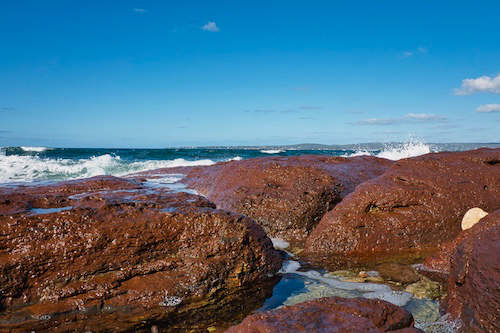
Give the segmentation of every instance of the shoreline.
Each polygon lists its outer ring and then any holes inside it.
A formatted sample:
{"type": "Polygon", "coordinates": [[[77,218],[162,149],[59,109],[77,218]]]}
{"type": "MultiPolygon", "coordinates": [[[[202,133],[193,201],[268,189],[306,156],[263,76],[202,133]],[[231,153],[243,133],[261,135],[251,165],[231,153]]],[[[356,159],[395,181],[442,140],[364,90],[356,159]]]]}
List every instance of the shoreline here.
{"type": "MultiPolygon", "coordinates": [[[[348,158],[316,155],[287,157],[270,156],[199,166],[159,169],[132,174],[122,178],[103,176],[31,186],[0,186],[0,218],[5,235],[12,233],[29,238],[18,244],[9,237],[2,239],[1,268],[8,276],[8,288],[2,288],[4,310],[0,314],[0,325],[14,329],[31,327],[48,328],[55,323],[59,329],[91,325],[90,331],[114,327],[119,330],[156,326],[162,329],[179,329],[172,323],[185,321],[183,315],[199,317],[191,327],[199,327],[202,317],[211,318],[204,329],[217,329],[210,311],[241,320],[249,313],[234,311],[243,302],[253,303],[246,310],[271,302],[266,310],[302,301],[321,296],[363,296],[363,289],[372,293],[381,288],[384,292],[372,296],[403,306],[410,304],[419,321],[419,306],[434,308],[432,318],[440,321],[437,303],[424,303],[443,296],[443,284],[433,283],[411,264],[424,263],[426,258],[439,253],[441,244],[461,234],[455,223],[464,213],[451,215],[439,201],[463,187],[470,192],[455,209],[460,211],[470,206],[482,206],[490,212],[500,208],[494,174],[499,175],[500,149],[480,149],[475,151],[436,153],[394,162],[366,156],[348,158]],[[123,248],[135,251],[126,235],[137,232],[135,225],[140,220],[142,233],[136,236],[142,250],[128,254],[139,261],[130,264],[126,258],[121,259],[131,275],[117,275],[117,268],[107,267],[106,258],[93,273],[80,263],[66,273],[68,263],[54,264],[43,249],[59,248],[53,237],[63,237],[65,243],[75,242],[73,261],[91,262],[101,253],[114,253],[121,258],[116,242],[130,244],[123,248]],[[166,295],[161,284],[179,279],[172,267],[177,267],[197,281],[200,290],[182,289],[186,296],[166,311],[157,305],[174,301],[172,291],[183,287],[182,278],[166,295]],[[439,213],[439,219],[450,219],[435,230],[449,236],[439,239],[430,237],[428,228],[436,222],[408,225],[399,232],[394,229],[381,235],[380,230],[391,230],[378,221],[395,221],[392,226],[403,225],[415,217],[425,222],[432,216],[439,213]],[[277,237],[290,244],[291,252],[278,260],[268,237],[277,237]],[[126,305],[132,307],[134,316],[148,318],[145,324],[128,317],[121,308],[126,305]],[[399,235],[391,247],[377,244],[392,232],[399,235]],[[69,230],[81,228],[76,223],[84,223],[87,236],[74,238],[69,230]],[[12,275],[15,264],[25,268],[26,276],[21,280],[12,275]],[[58,283],[43,274],[70,274],[58,283]],[[282,282],[272,287],[262,287],[276,274],[282,282]],[[245,226],[242,234],[234,235],[234,221],[245,226]],[[36,236],[27,230],[38,230],[40,246],[28,240],[36,236]],[[206,263],[195,261],[190,250],[207,259],[206,263]],[[484,186],[460,185],[460,177],[472,184],[487,182],[484,186]],[[107,318],[127,318],[120,327],[107,318]],[[285,268],[298,259],[302,265],[291,270],[285,268]],[[282,300],[278,302],[268,295],[274,290],[282,300]],[[344,225],[332,231],[337,243],[331,245],[332,226],[344,225]],[[175,244],[163,243],[160,239],[175,239],[180,237],[175,244]],[[46,266],[40,272],[30,271],[40,263],[46,266]],[[174,234],[167,226],[172,223],[180,228],[174,234]],[[75,322],[67,322],[67,315],[81,317],[75,322]],[[259,291],[239,293],[252,285],[259,291]],[[25,254],[42,261],[26,262],[25,254]],[[365,221],[362,228],[347,221],[365,221]],[[46,297],[36,300],[42,286],[46,297]],[[206,246],[195,240],[204,234],[206,246]],[[431,193],[433,200],[427,202],[423,193],[431,193]],[[379,236],[356,236],[361,231],[379,236]],[[218,266],[213,274],[205,264],[218,266]],[[240,240],[252,238],[253,247],[240,240]],[[441,173],[443,167],[459,171],[441,173]],[[227,246],[236,251],[228,257],[227,246]],[[252,252],[262,251],[258,260],[252,252]],[[115,218],[125,225],[115,226],[115,218]],[[80,278],[88,288],[76,283],[80,278]],[[373,277],[363,275],[377,270],[373,277]],[[218,228],[228,235],[216,234],[218,228]],[[349,295],[349,287],[358,292],[349,295]],[[83,303],[75,308],[77,298],[83,303]],[[366,202],[362,193],[370,194],[366,202]],[[334,262],[335,255],[344,260],[334,262]],[[327,268],[341,270],[328,273],[327,268]],[[353,265],[357,260],[365,266],[353,265]],[[101,274],[107,277],[99,283],[101,274]],[[25,285],[18,281],[32,281],[25,285]],[[19,295],[29,299],[28,304],[19,295]]],[[[231,318],[224,327],[235,324],[231,318]]]]}

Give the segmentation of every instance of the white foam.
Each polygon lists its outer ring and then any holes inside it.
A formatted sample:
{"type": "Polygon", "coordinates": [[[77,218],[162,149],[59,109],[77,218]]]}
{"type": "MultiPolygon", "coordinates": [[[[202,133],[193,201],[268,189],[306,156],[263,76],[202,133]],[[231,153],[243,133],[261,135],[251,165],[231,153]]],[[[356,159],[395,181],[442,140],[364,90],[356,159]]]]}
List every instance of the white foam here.
{"type": "Polygon", "coordinates": [[[346,154],[342,157],[369,156],[374,156],[388,159],[393,160],[397,160],[405,158],[414,157],[426,154],[432,152],[431,146],[419,140],[411,138],[407,142],[399,144],[388,144],[384,146],[383,150],[377,153],[373,152],[363,149],[361,149],[351,154],[346,154]]]}
{"type": "Polygon", "coordinates": [[[270,238],[273,244],[274,248],[279,249],[285,249],[289,247],[290,246],[289,242],[286,241],[282,239],[278,238],[270,238]]]}
{"type": "Polygon", "coordinates": [[[383,151],[376,155],[378,157],[384,158],[392,160],[397,160],[405,158],[414,157],[430,153],[431,149],[429,145],[419,141],[412,140],[401,145],[390,146],[386,146],[383,151]]]}
{"type": "Polygon", "coordinates": [[[60,159],[41,158],[37,156],[0,155],[0,183],[52,180],[60,180],[84,178],[102,175],[110,175],[121,176],[136,172],[165,168],[188,166],[208,166],[216,163],[209,159],[190,161],[180,158],[172,160],[152,160],[133,162],[124,161],[118,156],[106,154],[85,159],[74,160],[58,158],[60,159]]]}
{"type": "Polygon", "coordinates": [[[35,147],[29,146],[21,146],[20,148],[25,151],[28,152],[42,152],[48,150],[52,149],[51,148],[45,147],[41,147],[33,146],[35,147]]]}
{"type": "Polygon", "coordinates": [[[283,274],[290,273],[297,273],[297,271],[301,266],[299,262],[298,261],[288,260],[286,261],[284,261],[282,267],[279,272],[279,273],[283,274]]]}
{"type": "Polygon", "coordinates": [[[261,153],[270,154],[276,154],[284,152],[286,150],[275,149],[272,149],[268,150],[260,150],[261,153]]]}
{"type": "Polygon", "coordinates": [[[243,158],[239,156],[234,157],[223,161],[229,162],[227,161],[239,161],[243,160],[243,158]]]}
{"type": "Polygon", "coordinates": [[[372,155],[371,153],[366,150],[360,150],[355,152],[351,154],[348,154],[342,156],[344,157],[349,157],[364,156],[368,156],[372,155]]]}

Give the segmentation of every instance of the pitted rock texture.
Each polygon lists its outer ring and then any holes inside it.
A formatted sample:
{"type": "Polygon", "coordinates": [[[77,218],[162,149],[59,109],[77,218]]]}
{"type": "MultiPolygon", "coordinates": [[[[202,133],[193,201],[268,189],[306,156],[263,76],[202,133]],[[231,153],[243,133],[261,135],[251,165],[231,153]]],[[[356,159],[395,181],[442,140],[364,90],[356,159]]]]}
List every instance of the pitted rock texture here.
{"type": "Polygon", "coordinates": [[[465,231],[470,231],[458,242],[451,258],[450,274],[448,284],[448,295],[444,305],[445,310],[451,313],[453,317],[460,318],[464,326],[464,332],[500,332],[500,223],[500,209],[485,217],[471,228],[465,231]]]}
{"type": "Polygon", "coordinates": [[[470,207],[479,207],[489,212],[500,208],[500,149],[479,149],[474,151],[458,152],[434,153],[398,161],[382,175],[360,185],[331,211],[326,214],[307,239],[305,255],[315,258],[329,260],[335,256],[342,258],[348,255],[352,258],[367,256],[378,260],[385,255],[394,255],[435,249],[439,245],[455,238],[461,231],[461,218],[470,207]]]}
{"type": "Polygon", "coordinates": [[[250,311],[272,291],[262,287],[281,266],[281,258],[260,226],[247,217],[217,209],[207,199],[193,194],[172,192],[167,188],[148,188],[137,182],[113,177],[97,177],[86,180],[73,181],[48,186],[0,188],[0,329],[21,332],[34,330],[65,331],[122,331],[146,328],[153,323],[164,328],[177,331],[204,320],[215,320],[218,314],[237,316],[235,312],[250,311]]]}
{"type": "Polygon", "coordinates": [[[287,306],[266,312],[259,312],[248,317],[240,324],[227,329],[226,333],[262,333],[325,332],[348,332],[352,333],[359,332],[422,332],[413,327],[413,316],[405,310],[382,300],[372,300],[360,298],[348,298],[332,297],[330,298],[323,298],[298,304],[293,306],[287,306]]]}
{"type": "MultiPolygon", "coordinates": [[[[187,175],[182,181],[215,203],[219,208],[239,213],[251,217],[265,229],[269,236],[282,238],[293,243],[302,243],[325,213],[332,209],[340,200],[362,182],[382,174],[393,162],[369,156],[349,158],[309,155],[290,157],[268,157],[218,163],[212,166],[202,167],[167,169],[159,169],[149,174],[183,173],[187,175]]],[[[135,177],[148,177],[147,172],[135,177]]]]}

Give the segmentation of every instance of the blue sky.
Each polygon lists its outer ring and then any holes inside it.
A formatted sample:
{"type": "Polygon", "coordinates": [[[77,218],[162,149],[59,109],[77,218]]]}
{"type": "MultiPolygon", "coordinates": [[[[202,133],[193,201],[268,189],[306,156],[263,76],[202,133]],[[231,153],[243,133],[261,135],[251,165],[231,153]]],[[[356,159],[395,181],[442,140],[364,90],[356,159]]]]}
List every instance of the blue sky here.
{"type": "Polygon", "coordinates": [[[306,142],[333,144],[405,140],[411,135],[429,142],[500,142],[500,1],[127,1],[6,1],[2,2],[0,20],[0,145],[37,145],[71,147],[160,147],[192,145],[288,144],[306,142]]]}

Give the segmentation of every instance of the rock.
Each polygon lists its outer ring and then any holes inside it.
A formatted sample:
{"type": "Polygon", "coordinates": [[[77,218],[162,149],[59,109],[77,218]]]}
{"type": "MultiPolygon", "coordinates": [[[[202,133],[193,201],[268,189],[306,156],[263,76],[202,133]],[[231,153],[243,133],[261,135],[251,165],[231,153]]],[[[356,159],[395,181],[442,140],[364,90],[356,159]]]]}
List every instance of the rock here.
{"type": "Polygon", "coordinates": [[[336,203],[353,190],[359,183],[379,175],[391,165],[391,161],[368,156],[348,158],[314,155],[288,157],[266,157],[220,163],[211,166],[176,169],[164,169],[153,171],[161,173],[181,172],[186,174],[183,182],[208,198],[220,208],[248,216],[261,225],[269,236],[286,240],[294,245],[301,244],[326,212],[332,209],[336,203]]]}
{"type": "Polygon", "coordinates": [[[260,226],[247,217],[216,209],[213,203],[202,197],[184,192],[177,193],[163,187],[152,188],[138,182],[111,177],[98,177],[85,180],[66,182],[48,186],[0,188],[0,304],[0,331],[104,331],[149,330],[154,326],[168,330],[187,329],[189,325],[241,316],[258,306],[272,291],[272,285],[277,281],[271,277],[281,267],[281,258],[260,226]]]}
{"type": "Polygon", "coordinates": [[[377,266],[377,270],[380,274],[384,280],[390,280],[388,281],[398,282],[404,285],[416,282],[420,280],[420,276],[416,273],[412,267],[408,265],[404,265],[396,263],[384,263],[377,266]]]}
{"type": "Polygon", "coordinates": [[[422,332],[413,327],[413,316],[408,312],[401,308],[381,300],[372,300],[360,298],[329,297],[306,302],[291,306],[287,306],[266,312],[259,312],[248,317],[241,323],[228,329],[227,333],[254,333],[264,332],[268,333],[281,332],[407,332],[422,332]]]}
{"type": "Polygon", "coordinates": [[[471,231],[457,245],[452,254],[448,290],[448,295],[443,307],[455,318],[459,318],[463,323],[465,332],[500,332],[500,326],[500,232],[500,210],[497,210],[485,217],[471,228],[465,231],[471,231]]]}
{"type": "Polygon", "coordinates": [[[398,256],[406,259],[410,253],[419,256],[436,250],[437,246],[456,237],[461,231],[460,221],[463,215],[470,207],[478,207],[490,211],[500,208],[500,163],[500,149],[488,149],[484,148],[472,151],[433,153],[417,157],[399,160],[382,175],[361,184],[331,211],[326,214],[307,239],[304,255],[313,260],[324,263],[337,261],[345,264],[345,260],[378,261],[383,257],[398,256]]]}
{"type": "Polygon", "coordinates": [[[469,229],[481,219],[487,215],[489,214],[480,208],[475,207],[477,208],[472,208],[466,212],[462,220],[461,226],[463,231],[464,230],[469,229]]]}
{"type": "Polygon", "coordinates": [[[437,282],[432,281],[428,278],[422,277],[420,280],[407,286],[404,291],[411,293],[415,298],[422,299],[440,299],[443,293],[440,284],[437,282]]]}
{"type": "Polygon", "coordinates": [[[418,272],[433,280],[446,284],[448,283],[450,268],[450,260],[458,245],[466,239],[476,237],[476,234],[482,230],[482,228],[472,228],[472,227],[460,232],[456,238],[439,246],[439,250],[433,255],[427,257],[423,263],[415,266],[418,272]]]}

